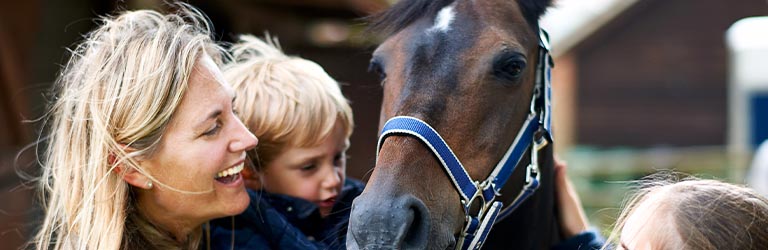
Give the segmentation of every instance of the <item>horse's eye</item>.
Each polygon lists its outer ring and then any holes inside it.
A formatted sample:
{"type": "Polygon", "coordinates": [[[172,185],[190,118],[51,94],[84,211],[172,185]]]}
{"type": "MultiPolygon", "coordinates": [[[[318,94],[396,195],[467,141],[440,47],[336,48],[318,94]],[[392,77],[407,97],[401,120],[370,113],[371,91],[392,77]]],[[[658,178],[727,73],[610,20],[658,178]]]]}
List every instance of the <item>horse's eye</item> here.
{"type": "Polygon", "coordinates": [[[495,60],[493,67],[493,72],[495,76],[501,79],[508,81],[516,82],[522,75],[525,69],[527,64],[524,56],[520,54],[515,54],[511,55],[503,56],[495,60]]]}
{"type": "Polygon", "coordinates": [[[386,73],[385,73],[381,64],[378,60],[372,60],[369,65],[368,70],[368,72],[374,73],[378,75],[379,77],[379,81],[383,83],[386,77],[386,73]]]}
{"type": "Polygon", "coordinates": [[[506,73],[515,78],[519,78],[519,77],[526,65],[525,61],[521,60],[513,59],[508,61],[507,62],[505,66],[506,72],[506,73]]]}

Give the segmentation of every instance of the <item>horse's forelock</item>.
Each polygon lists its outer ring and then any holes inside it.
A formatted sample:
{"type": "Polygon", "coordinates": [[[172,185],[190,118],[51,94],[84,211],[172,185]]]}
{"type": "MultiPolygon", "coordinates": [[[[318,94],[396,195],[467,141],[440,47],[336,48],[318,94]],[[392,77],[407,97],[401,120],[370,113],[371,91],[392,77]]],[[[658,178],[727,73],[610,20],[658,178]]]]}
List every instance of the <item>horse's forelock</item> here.
{"type": "MultiPolygon", "coordinates": [[[[389,36],[405,28],[420,18],[427,16],[431,17],[436,15],[440,9],[456,1],[457,0],[402,0],[397,2],[394,6],[384,11],[365,18],[369,25],[367,31],[387,36],[389,36]]],[[[538,20],[552,4],[552,0],[517,0],[519,6],[528,23],[534,28],[538,28],[538,20]]]]}
{"type": "Polygon", "coordinates": [[[439,10],[455,1],[456,0],[402,0],[397,2],[394,6],[383,12],[367,17],[366,19],[369,23],[368,31],[386,36],[389,36],[405,28],[420,18],[427,16],[431,17],[436,15],[439,10]]]}

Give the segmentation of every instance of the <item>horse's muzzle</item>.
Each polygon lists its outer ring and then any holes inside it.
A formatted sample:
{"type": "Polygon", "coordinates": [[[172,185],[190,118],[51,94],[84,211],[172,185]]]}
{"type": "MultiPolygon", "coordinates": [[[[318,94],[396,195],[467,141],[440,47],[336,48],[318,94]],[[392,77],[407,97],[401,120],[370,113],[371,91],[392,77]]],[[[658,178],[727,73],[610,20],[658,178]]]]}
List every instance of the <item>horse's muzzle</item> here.
{"type": "Polygon", "coordinates": [[[382,195],[375,192],[368,192],[363,194],[354,200],[351,213],[347,238],[347,249],[426,249],[430,223],[429,213],[424,203],[412,195],[403,195],[399,197],[375,197],[382,195]]]}

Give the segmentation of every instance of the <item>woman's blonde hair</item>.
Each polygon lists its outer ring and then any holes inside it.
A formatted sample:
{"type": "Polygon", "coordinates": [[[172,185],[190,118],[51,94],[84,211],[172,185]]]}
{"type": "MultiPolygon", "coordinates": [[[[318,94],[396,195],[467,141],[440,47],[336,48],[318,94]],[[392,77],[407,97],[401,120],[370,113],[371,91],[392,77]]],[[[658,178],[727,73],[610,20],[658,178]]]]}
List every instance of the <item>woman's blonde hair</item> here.
{"type": "Polygon", "coordinates": [[[223,69],[225,78],[235,89],[238,96],[234,104],[241,118],[250,131],[260,139],[257,149],[256,168],[265,166],[288,146],[304,147],[317,145],[328,136],[336,123],[340,122],[347,137],[351,135],[353,128],[353,117],[351,108],[342,94],[338,83],[333,79],[317,63],[297,57],[284,55],[276,41],[267,36],[266,42],[252,36],[245,35],[240,37],[240,41],[232,47],[233,61],[225,65],[223,69]]]}
{"type": "Polygon", "coordinates": [[[85,36],[84,40],[71,51],[71,57],[58,76],[54,90],[56,95],[47,118],[48,136],[40,141],[48,146],[41,160],[43,168],[40,182],[46,215],[34,242],[37,249],[55,249],[186,248],[195,247],[199,242],[199,235],[188,241],[190,245],[180,246],[170,235],[144,219],[135,207],[130,186],[123,179],[123,175],[130,167],[154,179],[136,164],[136,159],[150,156],[157,147],[167,126],[185,93],[193,68],[202,56],[207,55],[220,63],[223,50],[211,40],[211,27],[202,13],[187,4],[174,4],[175,14],[161,14],[152,10],[127,11],[117,16],[101,18],[99,27],[85,36]],[[116,166],[122,166],[121,171],[116,171],[116,166]]]}
{"type": "Polygon", "coordinates": [[[659,223],[648,223],[648,227],[653,227],[654,249],[687,249],[692,250],[741,249],[768,250],[768,200],[750,188],[714,180],[704,180],[691,177],[687,177],[679,181],[676,174],[661,172],[639,181],[635,193],[625,202],[624,209],[621,213],[608,240],[618,245],[621,233],[628,219],[642,203],[652,196],[658,204],[654,205],[655,218],[643,218],[650,219],[669,218],[659,223]]]}

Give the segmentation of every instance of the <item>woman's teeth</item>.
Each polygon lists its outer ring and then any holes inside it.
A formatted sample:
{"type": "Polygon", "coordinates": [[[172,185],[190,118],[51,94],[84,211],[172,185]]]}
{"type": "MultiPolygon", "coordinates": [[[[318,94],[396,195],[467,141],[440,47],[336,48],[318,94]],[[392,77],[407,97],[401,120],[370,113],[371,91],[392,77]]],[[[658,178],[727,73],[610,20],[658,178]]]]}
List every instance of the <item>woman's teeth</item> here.
{"type": "Polygon", "coordinates": [[[244,163],[242,163],[230,168],[217,173],[216,178],[220,178],[225,177],[232,175],[234,175],[240,173],[244,168],[244,163]]]}

